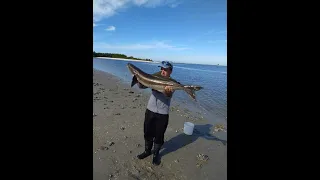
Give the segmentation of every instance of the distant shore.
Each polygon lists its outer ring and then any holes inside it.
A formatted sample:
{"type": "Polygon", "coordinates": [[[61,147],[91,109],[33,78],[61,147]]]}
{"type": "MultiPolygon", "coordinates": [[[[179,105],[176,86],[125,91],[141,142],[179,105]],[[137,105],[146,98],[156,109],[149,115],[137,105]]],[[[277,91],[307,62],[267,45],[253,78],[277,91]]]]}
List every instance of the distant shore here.
{"type": "Polygon", "coordinates": [[[141,60],[129,59],[121,58],[117,58],[103,57],[95,57],[93,58],[107,59],[118,60],[127,61],[131,61],[146,62],[153,62],[151,61],[141,60]]]}

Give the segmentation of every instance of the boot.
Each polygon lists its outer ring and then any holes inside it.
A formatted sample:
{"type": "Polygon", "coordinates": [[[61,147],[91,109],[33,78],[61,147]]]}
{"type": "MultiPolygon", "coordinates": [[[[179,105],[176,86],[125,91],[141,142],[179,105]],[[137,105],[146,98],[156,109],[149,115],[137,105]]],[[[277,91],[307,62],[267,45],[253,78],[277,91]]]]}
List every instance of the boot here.
{"type": "Polygon", "coordinates": [[[145,141],[145,151],[137,156],[139,160],[140,159],[143,159],[149,156],[150,154],[151,156],[151,150],[153,145],[153,141],[145,141]]]}
{"type": "Polygon", "coordinates": [[[159,152],[161,148],[162,145],[160,144],[154,144],[153,160],[152,163],[155,165],[159,165],[161,163],[160,158],[159,152]]]}

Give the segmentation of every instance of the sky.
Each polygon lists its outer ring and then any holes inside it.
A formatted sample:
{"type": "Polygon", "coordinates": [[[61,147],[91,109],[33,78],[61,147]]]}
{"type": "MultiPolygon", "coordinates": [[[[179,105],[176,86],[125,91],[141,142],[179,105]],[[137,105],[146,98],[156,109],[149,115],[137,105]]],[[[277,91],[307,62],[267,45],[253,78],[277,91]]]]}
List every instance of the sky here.
{"type": "Polygon", "coordinates": [[[97,52],[112,53],[118,53],[139,58],[147,58],[156,61],[160,61],[165,60],[175,62],[203,64],[214,64],[227,65],[227,12],[226,8],[227,4],[227,0],[93,0],[93,50],[97,52]]]}

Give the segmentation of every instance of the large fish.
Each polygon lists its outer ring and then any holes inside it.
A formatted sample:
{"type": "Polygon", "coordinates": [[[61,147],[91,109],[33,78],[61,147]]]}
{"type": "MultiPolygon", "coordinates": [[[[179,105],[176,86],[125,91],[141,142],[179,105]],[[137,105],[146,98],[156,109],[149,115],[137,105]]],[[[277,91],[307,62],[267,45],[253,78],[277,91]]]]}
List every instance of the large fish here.
{"type": "Polygon", "coordinates": [[[127,66],[129,70],[132,74],[133,76],[131,84],[131,88],[132,87],[138,82],[147,87],[158,91],[162,93],[164,93],[165,86],[171,86],[173,90],[184,90],[192,99],[196,100],[195,94],[195,90],[196,92],[204,87],[193,85],[184,85],[172,79],[164,77],[155,76],[144,72],[132,64],[128,62],[127,66]]]}

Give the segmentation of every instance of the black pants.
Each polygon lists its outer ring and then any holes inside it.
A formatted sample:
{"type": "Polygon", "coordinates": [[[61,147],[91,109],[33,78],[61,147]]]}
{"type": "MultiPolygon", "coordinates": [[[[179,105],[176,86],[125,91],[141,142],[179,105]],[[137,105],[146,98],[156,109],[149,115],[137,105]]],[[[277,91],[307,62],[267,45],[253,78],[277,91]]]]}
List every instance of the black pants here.
{"type": "Polygon", "coordinates": [[[168,124],[169,116],[167,113],[166,115],[155,113],[147,109],[145,113],[144,128],[144,138],[146,141],[150,141],[154,140],[154,143],[157,144],[163,145],[164,141],[164,135],[166,131],[168,124]]]}

